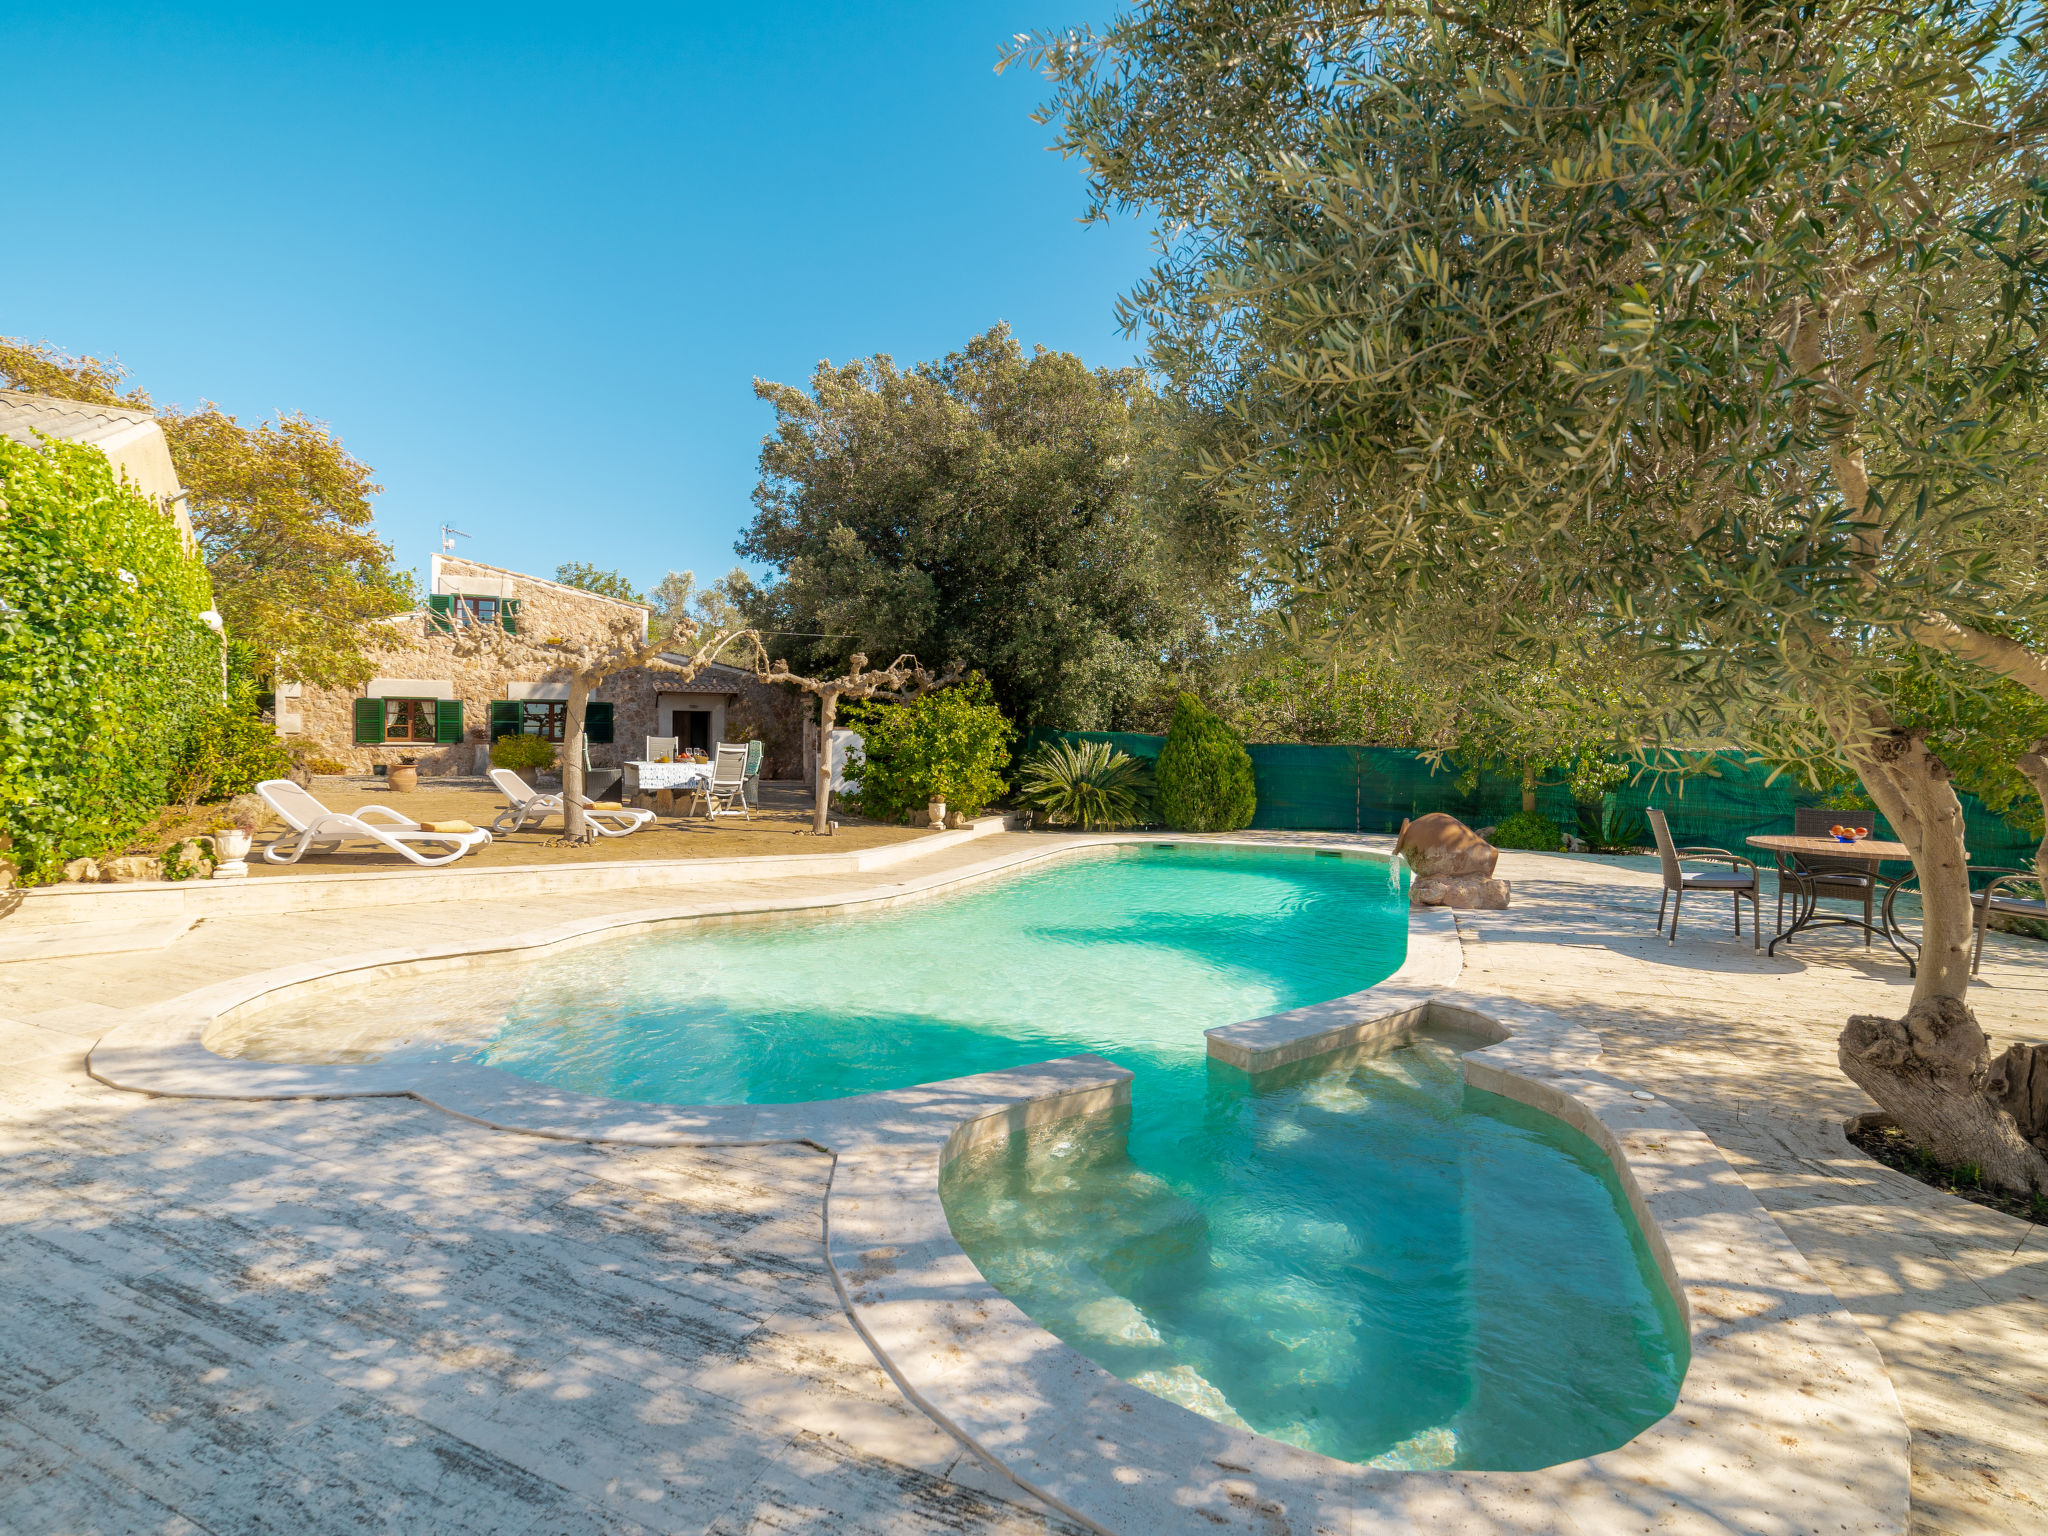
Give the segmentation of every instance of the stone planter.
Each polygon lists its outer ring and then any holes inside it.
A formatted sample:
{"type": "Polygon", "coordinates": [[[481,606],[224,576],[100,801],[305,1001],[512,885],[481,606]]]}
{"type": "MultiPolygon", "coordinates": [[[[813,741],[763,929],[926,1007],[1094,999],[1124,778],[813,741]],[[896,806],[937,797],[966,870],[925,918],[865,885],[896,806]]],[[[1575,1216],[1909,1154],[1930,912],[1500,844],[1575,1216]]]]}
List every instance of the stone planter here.
{"type": "Polygon", "coordinates": [[[418,770],[416,765],[396,764],[390,766],[387,772],[387,782],[392,793],[408,793],[418,790],[418,770]]]}
{"type": "Polygon", "coordinates": [[[941,799],[933,798],[927,803],[928,829],[939,830],[944,828],[946,820],[946,803],[941,799]]]}
{"type": "Polygon", "coordinates": [[[219,830],[213,835],[216,863],[212,878],[217,879],[245,878],[248,874],[246,859],[252,843],[253,833],[237,828],[219,830]]]}

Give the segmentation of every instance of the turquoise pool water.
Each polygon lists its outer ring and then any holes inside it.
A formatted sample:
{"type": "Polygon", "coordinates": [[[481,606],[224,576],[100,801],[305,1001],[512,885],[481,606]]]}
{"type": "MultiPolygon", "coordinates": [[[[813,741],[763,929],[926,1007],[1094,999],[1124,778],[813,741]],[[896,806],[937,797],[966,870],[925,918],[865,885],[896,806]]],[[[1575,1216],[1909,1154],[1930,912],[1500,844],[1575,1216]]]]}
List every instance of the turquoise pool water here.
{"type": "Polygon", "coordinates": [[[1405,893],[1381,863],[1297,851],[1148,846],[1074,856],[931,900],[868,912],[694,924],[545,957],[411,979],[347,985],[247,1018],[212,1046],[225,1053],[283,1060],[470,1059],[566,1088],[635,1101],[787,1103],[863,1093],[1096,1050],[1135,1072],[1130,1112],[1081,1120],[955,1162],[943,1181],[949,1220],[981,1271],[1037,1321],[1116,1373],[1202,1412],[1348,1460],[1406,1466],[1533,1467],[1615,1446],[1670,1408],[1684,1367],[1682,1330],[1602,1156],[1562,1124],[1463,1085],[1453,1044],[1432,1039],[1251,1078],[1207,1059],[1202,1030],[1359,990],[1395,971],[1405,955],[1405,893]]]}

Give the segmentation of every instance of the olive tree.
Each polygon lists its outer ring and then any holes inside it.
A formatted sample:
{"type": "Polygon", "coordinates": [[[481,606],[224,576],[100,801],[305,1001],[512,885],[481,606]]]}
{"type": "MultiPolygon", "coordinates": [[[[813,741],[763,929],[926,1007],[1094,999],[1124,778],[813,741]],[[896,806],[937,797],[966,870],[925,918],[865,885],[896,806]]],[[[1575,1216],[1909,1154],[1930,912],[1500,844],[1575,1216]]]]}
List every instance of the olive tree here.
{"type": "Polygon", "coordinates": [[[1156,358],[1187,385],[1226,398],[1244,430],[1219,468],[1250,489],[1288,483],[1305,585],[1388,627],[1473,597],[1461,631],[1478,652],[1496,654],[1557,605],[1584,613],[1587,634],[1660,667],[1689,729],[1818,734],[1811,750],[1841,755],[1912,853],[1924,914],[1921,960],[1907,1020],[1854,1020],[1842,1037],[1842,1066],[1939,1157],[1978,1164],[1993,1184],[2048,1189],[2048,1162],[1988,1095],[1987,1044],[1965,1004],[1971,913],[1961,809],[1943,761],[1887,707],[1882,683],[1902,644],[1949,657],[2048,697],[2048,658],[2020,637],[2048,632],[2048,535],[2036,438],[2045,364],[2039,325],[2048,270],[2048,103],[2033,0],[1941,0],[1900,11],[1835,0],[1698,7],[1675,0],[1332,5],[1266,0],[1151,0],[1109,28],[1020,45],[1055,80],[1064,147],[1089,159],[1098,209],[1149,204],[1168,220],[1168,257],[1129,302],[1154,328],[1156,358]]]}

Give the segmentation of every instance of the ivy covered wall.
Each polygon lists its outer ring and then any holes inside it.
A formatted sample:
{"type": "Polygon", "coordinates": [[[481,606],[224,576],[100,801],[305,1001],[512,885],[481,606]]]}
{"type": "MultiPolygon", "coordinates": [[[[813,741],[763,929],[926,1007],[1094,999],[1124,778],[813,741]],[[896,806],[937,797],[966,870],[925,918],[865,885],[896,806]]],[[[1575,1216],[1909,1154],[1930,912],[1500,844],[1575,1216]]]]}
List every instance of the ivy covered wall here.
{"type": "Polygon", "coordinates": [[[117,479],[105,456],[90,446],[57,442],[31,447],[0,437],[0,749],[0,827],[23,884],[58,879],[65,861],[121,848],[163,806],[186,739],[221,697],[221,643],[198,615],[212,607],[208,577],[199,556],[183,546],[169,516],[117,479]]]}

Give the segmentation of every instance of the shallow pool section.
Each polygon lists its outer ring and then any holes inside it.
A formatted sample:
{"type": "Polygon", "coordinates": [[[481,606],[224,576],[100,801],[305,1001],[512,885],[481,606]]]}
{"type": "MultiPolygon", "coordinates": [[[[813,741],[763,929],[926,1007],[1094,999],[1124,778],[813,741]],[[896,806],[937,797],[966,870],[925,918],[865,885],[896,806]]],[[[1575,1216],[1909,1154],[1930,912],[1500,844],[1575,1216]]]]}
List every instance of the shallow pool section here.
{"type": "Polygon", "coordinates": [[[1205,1415],[1345,1461],[1394,1468],[1533,1469],[1616,1447],[1673,1406],[1687,1361],[1684,1328],[1606,1159],[1589,1140],[1554,1119],[1463,1083],[1457,1040],[1423,1037],[1382,1050],[1345,1053],[1254,1077],[1203,1059],[1122,1058],[1137,1070],[1130,1111],[1078,1120],[969,1152],[948,1165],[941,1188],[952,1230],[984,1276],[1042,1326],[1118,1376],[1205,1415]]]}
{"type": "Polygon", "coordinates": [[[1141,1059],[1202,1060],[1205,1029],[1363,990],[1397,970],[1406,954],[1406,896],[1383,861],[1295,849],[1139,844],[1081,852],[956,892],[864,912],[687,923],[528,959],[333,985],[274,1006],[247,1009],[208,1035],[207,1045],[223,1055],[282,1061],[473,1060],[564,1088],[621,1099],[691,1104],[786,1103],[892,1089],[1094,1050],[1132,1067],[1141,1059]]]}

